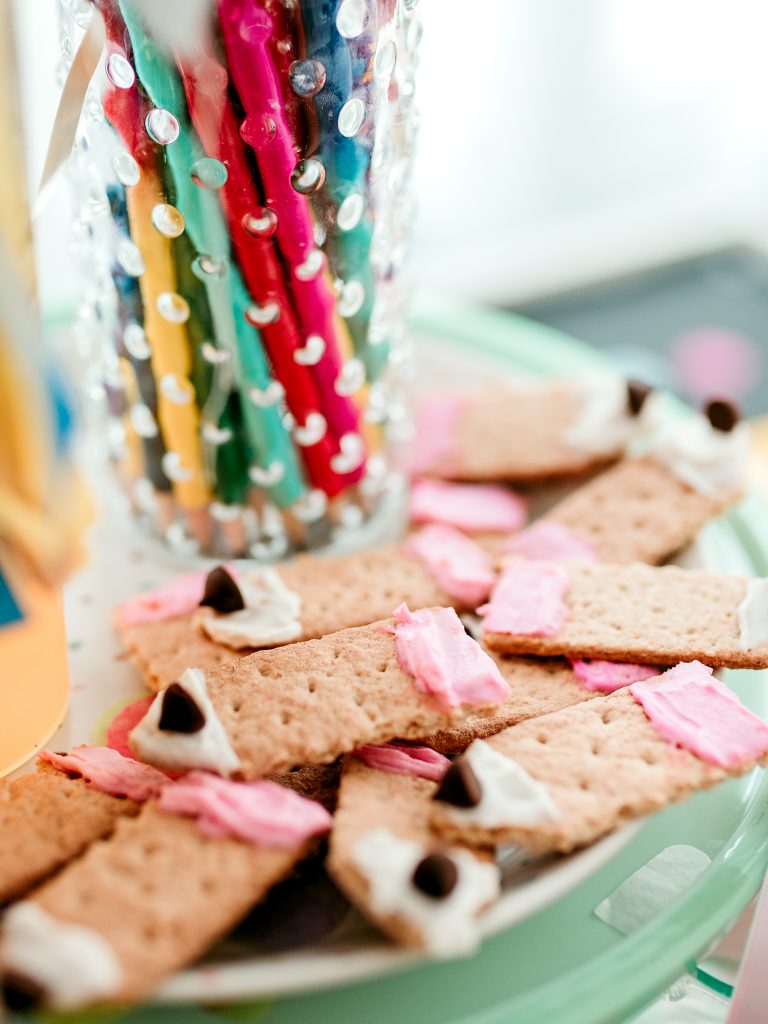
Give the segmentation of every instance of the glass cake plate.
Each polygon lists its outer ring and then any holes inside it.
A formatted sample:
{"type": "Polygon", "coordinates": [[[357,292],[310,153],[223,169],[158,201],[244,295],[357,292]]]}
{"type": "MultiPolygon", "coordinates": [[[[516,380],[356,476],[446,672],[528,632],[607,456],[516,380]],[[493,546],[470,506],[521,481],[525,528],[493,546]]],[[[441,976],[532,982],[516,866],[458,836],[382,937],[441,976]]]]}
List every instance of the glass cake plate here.
{"type": "MultiPolygon", "coordinates": [[[[484,921],[484,941],[476,957],[436,964],[388,945],[347,906],[315,862],[287,890],[279,892],[201,963],[171,978],[156,995],[156,1001],[175,1005],[93,1015],[99,1023],[154,1024],[158,1021],[269,1020],[270,1024],[315,1024],[326,1021],[390,1024],[393,1019],[422,1024],[503,1024],[598,1024],[622,1021],[649,1002],[707,951],[734,921],[758,887],[768,863],[768,790],[762,769],[629,827],[570,857],[530,863],[511,850],[504,854],[504,896],[484,921]],[[657,918],[627,937],[594,917],[593,909],[627,877],[663,849],[678,842],[696,846],[711,858],[710,867],[657,918]]],[[[133,669],[121,658],[110,628],[110,609],[120,600],[177,572],[178,564],[134,530],[124,509],[109,507],[93,537],[94,559],[68,587],[67,606],[73,686],[72,708],[52,747],[102,741],[104,727],[118,709],[142,695],[133,669]]],[[[505,374],[569,373],[605,365],[596,353],[551,330],[507,315],[442,304],[422,310],[413,322],[423,375],[433,387],[457,381],[482,384],[505,374]]],[[[733,572],[768,573],[768,532],[762,527],[763,511],[752,498],[726,519],[707,526],[685,564],[733,572]]],[[[727,672],[724,678],[754,712],[768,717],[768,679],[765,672],[727,672]]]]}

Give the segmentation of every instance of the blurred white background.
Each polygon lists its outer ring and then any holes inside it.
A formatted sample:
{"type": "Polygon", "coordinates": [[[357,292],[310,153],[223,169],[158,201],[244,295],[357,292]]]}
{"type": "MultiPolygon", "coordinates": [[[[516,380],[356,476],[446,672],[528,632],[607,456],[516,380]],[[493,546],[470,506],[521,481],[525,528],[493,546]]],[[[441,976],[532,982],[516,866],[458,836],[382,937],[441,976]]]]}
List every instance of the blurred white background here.
{"type": "MultiPolygon", "coordinates": [[[[414,261],[418,283],[429,289],[509,304],[740,241],[761,242],[768,229],[768,64],[764,56],[768,31],[768,5],[762,0],[450,0],[421,0],[424,37],[419,87],[422,127],[416,175],[420,212],[415,232],[414,261]]],[[[57,49],[57,0],[14,0],[20,41],[31,192],[36,190],[57,98],[53,72],[57,49]]],[[[44,309],[54,315],[72,309],[77,289],[67,252],[69,224],[66,188],[61,184],[36,227],[44,309]]]]}

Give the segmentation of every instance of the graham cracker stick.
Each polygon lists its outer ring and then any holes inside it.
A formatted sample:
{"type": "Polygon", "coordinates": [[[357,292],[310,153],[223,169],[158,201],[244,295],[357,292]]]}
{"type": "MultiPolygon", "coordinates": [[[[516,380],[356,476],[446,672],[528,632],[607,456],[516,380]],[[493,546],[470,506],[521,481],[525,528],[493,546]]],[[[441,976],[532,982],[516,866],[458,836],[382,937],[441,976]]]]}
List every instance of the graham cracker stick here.
{"type": "Polygon", "coordinates": [[[626,383],[605,374],[594,379],[553,380],[501,386],[478,393],[427,397],[416,411],[417,443],[414,472],[462,481],[502,480],[518,483],[532,483],[554,478],[578,476],[619,459],[640,417],[628,407],[626,383]]]}
{"type": "Polygon", "coordinates": [[[624,460],[602,472],[561,501],[543,517],[543,521],[555,522],[592,541],[598,560],[618,564],[637,562],[657,564],[665,561],[692,541],[706,522],[722,513],[742,496],[737,489],[714,497],[704,494],[687,484],[651,455],[640,458],[624,460]]]}
{"type": "MultiPolygon", "coordinates": [[[[651,724],[642,707],[626,689],[504,730],[482,743],[494,753],[509,758],[546,792],[557,813],[549,820],[490,826],[475,819],[482,803],[464,810],[442,801],[434,801],[430,824],[447,840],[474,843],[514,843],[534,853],[567,852],[590,843],[630,821],[682,800],[697,790],[709,788],[731,776],[746,773],[758,762],[751,757],[726,770],[668,742],[651,724]]],[[[477,763],[476,777],[491,793],[491,783],[482,768],[485,758],[477,763]]],[[[474,746],[464,755],[472,766],[474,746]]]]}
{"type": "Polygon", "coordinates": [[[548,714],[590,699],[599,695],[581,685],[567,660],[558,658],[508,657],[496,655],[495,660],[504,679],[510,686],[510,696],[494,713],[484,716],[468,715],[465,720],[426,736],[423,744],[445,754],[462,753],[476,738],[486,738],[522,721],[548,714]]]}
{"type": "MultiPolygon", "coordinates": [[[[197,767],[240,778],[255,778],[264,774],[284,772],[297,765],[332,763],[339,755],[366,743],[379,744],[395,737],[418,738],[464,717],[471,703],[448,705],[421,688],[399,660],[396,638],[391,634],[397,622],[391,619],[368,626],[343,630],[323,638],[256,653],[208,674],[189,669],[176,684],[159,695],[129,740],[140,758],[152,764],[177,771],[197,767]],[[188,724],[190,705],[193,722],[188,724]]],[[[473,712],[491,711],[503,698],[506,690],[494,664],[466,634],[452,611],[462,648],[481,662],[478,670],[500,696],[471,704],[473,712]]],[[[431,609],[416,616],[449,614],[447,609],[431,609]]],[[[452,649],[451,660],[456,657],[458,648],[452,649]]]]}
{"type": "Polygon", "coordinates": [[[138,814],[141,805],[131,800],[115,797],[89,787],[83,779],[75,779],[41,762],[34,774],[0,782],[0,904],[16,899],[33,886],[51,875],[95,841],[109,834],[120,818],[138,814]]]}
{"type": "Polygon", "coordinates": [[[25,996],[41,1004],[63,1009],[99,1002],[135,1001],[148,995],[165,976],[199,956],[231,928],[308,852],[313,842],[305,840],[286,848],[256,846],[238,839],[204,836],[194,820],[161,812],[152,801],[135,819],[121,821],[111,839],[93,844],[85,855],[5,915],[0,936],[0,971],[4,992],[17,1006],[25,996]],[[28,945],[33,935],[38,942],[37,955],[31,958],[28,945]],[[71,961],[80,951],[82,962],[71,961]]]}
{"type": "MultiPolygon", "coordinates": [[[[711,666],[759,668],[768,666],[768,645],[753,642],[740,625],[740,609],[756,585],[765,583],[738,576],[725,576],[668,566],[660,568],[637,564],[627,566],[575,564],[555,567],[566,581],[567,589],[562,601],[566,621],[551,635],[528,635],[488,630],[489,616],[482,636],[487,647],[495,652],[605,659],[665,665],[697,659],[711,666]]],[[[522,579],[522,563],[509,564],[494,594],[502,594],[505,580],[514,583],[516,574],[522,579]]],[[[544,573],[556,569],[548,563],[538,563],[544,573]]],[[[490,607],[497,603],[493,594],[490,607]]]]}
{"type": "Polygon", "coordinates": [[[406,774],[394,774],[369,767],[354,757],[347,757],[344,764],[327,865],[332,877],[363,915],[401,945],[445,956],[470,951],[478,942],[475,918],[493,901],[498,890],[498,872],[488,852],[469,849],[461,844],[448,849],[430,830],[428,819],[436,782],[406,774]],[[418,864],[437,854],[437,863],[427,860],[427,886],[432,879],[440,883],[440,872],[458,869],[455,887],[446,893],[425,893],[415,882],[418,864]],[[478,885],[476,898],[467,900],[466,893],[478,885]],[[430,863],[437,869],[438,878],[430,879],[430,863]]]}
{"type": "MultiPolygon", "coordinates": [[[[288,589],[299,595],[301,600],[299,641],[318,638],[345,628],[366,624],[387,617],[398,603],[404,601],[414,608],[452,604],[451,599],[437,584],[425,566],[416,558],[405,553],[401,546],[393,545],[351,555],[325,559],[303,556],[274,570],[288,589]]],[[[187,667],[194,666],[206,671],[231,663],[252,652],[252,648],[236,650],[213,641],[201,629],[198,612],[166,620],[120,626],[118,609],[117,628],[129,656],[140,670],[147,686],[154,692],[172,683],[187,667]]]]}

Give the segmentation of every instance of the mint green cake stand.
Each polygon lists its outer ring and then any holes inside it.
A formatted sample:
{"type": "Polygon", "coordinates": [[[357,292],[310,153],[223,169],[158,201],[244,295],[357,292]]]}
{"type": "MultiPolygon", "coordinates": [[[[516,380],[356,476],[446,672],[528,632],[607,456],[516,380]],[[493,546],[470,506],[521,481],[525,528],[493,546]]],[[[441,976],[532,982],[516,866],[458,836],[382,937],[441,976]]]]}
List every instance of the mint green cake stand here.
{"type": "MultiPolygon", "coordinates": [[[[150,1006],[132,1010],[78,1015],[69,1020],[91,1024],[189,1024],[239,1021],[272,1024],[603,1024],[622,1024],[697,962],[736,919],[759,886],[768,865],[768,783],[762,769],[651,818],[621,852],[594,875],[541,912],[486,942],[474,959],[414,967],[394,975],[317,993],[228,1007],[150,1006]],[[663,914],[630,936],[622,936],[594,916],[592,909],[634,871],[667,846],[679,843],[694,845],[712,857],[711,866],[663,914]]],[[[478,360],[488,360],[534,373],[567,373],[602,364],[596,353],[560,334],[515,317],[442,304],[419,311],[412,325],[417,334],[445,347],[447,357],[458,348],[478,360]]],[[[768,574],[768,534],[761,505],[751,498],[724,520],[707,527],[705,542],[717,570],[768,574]]],[[[768,678],[764,672],[729,672],[726,679],[748,706],[765,718],[768,713],[768,678]]]]}

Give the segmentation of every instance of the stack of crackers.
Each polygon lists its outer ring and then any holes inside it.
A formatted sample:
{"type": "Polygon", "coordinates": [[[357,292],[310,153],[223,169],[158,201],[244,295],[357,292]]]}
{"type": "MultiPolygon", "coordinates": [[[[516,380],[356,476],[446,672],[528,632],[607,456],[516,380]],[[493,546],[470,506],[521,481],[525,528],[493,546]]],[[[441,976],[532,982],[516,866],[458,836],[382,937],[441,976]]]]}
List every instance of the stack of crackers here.
{"type": "Polygon", "coordinates": [[[0,788],[0,969],[4,999],[13,1010],[40,1004],[59,1009],[145,998],[169,974],[205,953],[310,854],[326,849],[326,869],[352,904],[394,942],[437,957],[468,954],[479,944],[483,915],[500,896],[498,848],[512,844],[536,856],[566,855],[623,825],[768,760],[768,730],[712,672],[717,667],[768,668],[768,582],[688,570],[667,563],[743,494],[748,432],[731,403],[716,400],[681,421],[667,421],[663,400],[640,383],[604,378],[500,389],[491,396],[434,396],[422,411],[411,530],[400,544],[334,559],[305,556],[271,569],[238,564],[188,574],[116,608],[115,627],[152,697],[116,721],[107,746],[41,754],[35,771],[0,788]],[[534,486],[570,479],[569,495],[526,526],[527,504],[510,486],[534,486]]]}

